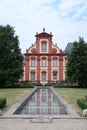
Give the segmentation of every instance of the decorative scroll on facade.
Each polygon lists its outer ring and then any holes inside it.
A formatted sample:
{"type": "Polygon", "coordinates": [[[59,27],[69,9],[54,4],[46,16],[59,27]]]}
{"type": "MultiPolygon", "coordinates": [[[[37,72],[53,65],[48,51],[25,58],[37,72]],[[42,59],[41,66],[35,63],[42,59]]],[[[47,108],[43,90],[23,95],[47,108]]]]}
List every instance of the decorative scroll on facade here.
{"type": "Polygon", "coordinates": [[[59,81],[65,80],[65,74],[66,70],[65,65],[67,58],[67,54],[62,51],[58,46],[57,48],[57,44],[54,44],[52,40],[53,35],[52,34],[51,32],[50,34],[45,32],[45,29],[43,32],[38,34],[37,32],[36,35],[36,39],[35,44],[31,45],[31,47],[30,48],[26,50],[25,56],[24,71],[23,77],[25,77],[21,79],[24,81],[26,81],[36,83],[44,84],[48,84],[48,83],[50,84],[55,83],[59,81]]]}

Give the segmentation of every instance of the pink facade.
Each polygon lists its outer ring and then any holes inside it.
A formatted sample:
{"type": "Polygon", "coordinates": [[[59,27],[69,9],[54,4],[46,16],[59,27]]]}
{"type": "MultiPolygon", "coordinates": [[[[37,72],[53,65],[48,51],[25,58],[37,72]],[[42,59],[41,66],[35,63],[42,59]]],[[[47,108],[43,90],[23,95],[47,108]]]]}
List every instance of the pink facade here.
{"type": "Polygon", "coordinates": [[[50,34],[45,32],[45,29],[43,29],[43,32],[38,34],[37,32],[35,36],[36,38],[35,44],[31,44],[33,45],[28,49],[26,50],[25,57],[24,71],[23,80],[26,81],[34,83],[38,83],[45,84],[55,83],[59,81],[65,80],[65,74],[66,70],[65,66],[67,58],[67,55],[60,49],[59,48],[56,44],[53,43],[52,38],[53,36],[51,32],[50,34]]]}

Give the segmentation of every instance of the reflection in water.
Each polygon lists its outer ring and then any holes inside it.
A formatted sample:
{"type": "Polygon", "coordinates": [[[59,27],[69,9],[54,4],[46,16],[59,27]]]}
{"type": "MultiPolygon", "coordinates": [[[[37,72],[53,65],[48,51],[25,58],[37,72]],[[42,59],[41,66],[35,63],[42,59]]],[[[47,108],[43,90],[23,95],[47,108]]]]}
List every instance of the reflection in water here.
{"type": "Polygon", "coordinates": [[[42,89],[41,94],[41,98],[42,102],[45,102],[46,100],[46,90],[42,89]]]}
{"type": "Polygon", "coordinates": [[[48,114],[53,115],[64,115],[68,114],[66,112],[66,110],[59,100],[58,98],[49,88],[45,89],[38,88],[36,92],[33,94],[32,95],[29,99],[25,104],[16,114],[36,114],[45,115],[43,114],[47,115],[45,114],[50,115],[48,114]]]}

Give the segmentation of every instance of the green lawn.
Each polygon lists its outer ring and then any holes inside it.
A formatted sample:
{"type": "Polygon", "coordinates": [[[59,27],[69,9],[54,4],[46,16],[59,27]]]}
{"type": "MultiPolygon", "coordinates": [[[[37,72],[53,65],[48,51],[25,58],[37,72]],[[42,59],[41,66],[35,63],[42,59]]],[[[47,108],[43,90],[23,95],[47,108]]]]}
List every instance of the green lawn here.
{"type": "Polygon", "coordinates": [[[0,89],[0,98],[3,97],[5,97],[7,99],[7,103],[6,106],[2,111],[2,113],[6,112],[12,105],[19,101],[27,95],[32,89],[32,88],[27,89],[29,88],[21,88],[23,89],[19,88],[15,88],[13,89],[0,89]]]}
{"type": "MultiPolygon", "coordinates": [[[[72,106],[75,111],[81,115],[82,115],[82,111],[78,105],[77,104],[77,99],[80,98],[84,98],[85,95],[87,95],[87,89],[70,88],[54,88],[56,92],[58,92],[63,98],[64,99],[72,106]]],[[[21,88],[23,89],[19,88],[18,89],[16,88],[14,89],[0,89],[0,97],[6,97],[7,101],[6,107],[3,109],[2,113],[6,112],[11,106],[22,99],[31,91],[32,91],[32,87],[31,89],[29,88],[21,88]]]]}
{"type": "Polygon", "coordinates": [[[64,99],[72,106],[75,111],[81,115],[82,115],[82,109],[80,109],[80,108],[77,104],[77,99],[80,98],[84,98],[85,95],[87,95],[87,89],[75,88],[55,88],[55,91],[61,95],[63,99],[64,99]]]}

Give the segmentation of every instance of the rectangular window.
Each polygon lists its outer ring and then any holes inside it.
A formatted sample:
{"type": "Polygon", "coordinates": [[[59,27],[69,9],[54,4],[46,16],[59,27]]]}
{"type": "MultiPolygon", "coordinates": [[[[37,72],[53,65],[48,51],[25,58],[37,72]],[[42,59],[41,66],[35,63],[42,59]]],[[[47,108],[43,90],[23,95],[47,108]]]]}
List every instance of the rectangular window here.
{"type": "Polygon", "coordinates": [[[46,43],[42,43],[41,46],[41,51],[43,52],[47,52],[47,44],[46,43]]]}
{"type": "Polygon", "coordinates": [[[42,73],[42,81],[45,81],[46,79],[46,73],[42,73]]]}
{"type": "Polygon", "coordinates": [[[53,59],[53,67],[57,67],[57,59],[53,59]]]}
{"type": "Polygon", "coordinates": [[[54,73],[53,76],[53,81],[56,82],[57,80],[57,74],[54,73]]]}
{"type": "Polygon", "coordinates": [[[31,66],[34,67],[35,65],[35,59],[31,59],[31,66]]]}
{"type": "Polygon", "coordinates": [[[31,73],[31,81],[35,81],[35,73],[31,73]]]}
{"type": "Polygon", "coordinates": [[[46,67],[46,59],[42,59],[42,67],[46,67]]]}

